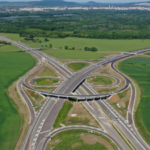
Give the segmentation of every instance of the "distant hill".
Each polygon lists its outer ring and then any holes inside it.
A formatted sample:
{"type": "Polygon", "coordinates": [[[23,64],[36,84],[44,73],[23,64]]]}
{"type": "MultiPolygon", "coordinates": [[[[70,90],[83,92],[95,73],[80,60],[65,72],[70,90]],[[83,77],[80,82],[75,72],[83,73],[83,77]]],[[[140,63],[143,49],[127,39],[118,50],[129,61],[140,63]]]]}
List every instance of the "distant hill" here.
{"type": "Polygon", "coordinates": [[[36,7],[40,7],[44,6],[43,7],[47,6],[48,7],[53,6],[51,7],[56,6],[79,6],[80,4],[73,2],[67,2],[63,0],[42,0],[40,1],[36,1],[22,2],[0,2],[0,5],[7,6],[22,6],[22,5],[30,7],[34,7],[38,6],[36,7]]]}
{"type": "MultiPolygon", "coordinates": [[[[88,6],[86,7],[94,6],[98,6],[96,7],[103,6],[108,6],[110,5],[123,7],[134,6],[132,5],[136,6],[134,5],[138,3],[123,3],[125,4],[121,3],[99,3],[94,1],[90,1],[86,3],[84,3],[70,2],[63,0],[40,0],[42,1],[38,1],[22,2],[12,2],[2,1],[0,2],[0,6],[7,6],[18,7],[16,6],[21,7],[51,7],[58,6],[62,7],[64,6],[68,7],[73,6],[71,7],[82,6],[88,6]]],[[[150,3],[150,1],[146,2],[146,3],[150,3]]],[[[143,3],[145,2],[137,2],[139,3],[143,3]]]]}
{"type": "Polygon", "coordinates": [[[67,2],[63,0],[44,0],[40,1],[36,1],[28,2],[29,5],[34,6],[77,6],[80,4],[73,2],[67,2]]]}
{"type": "Polygon", "coordinates": [[[94,1],[90,1],[85,4],[101,4],[94,1]]]}

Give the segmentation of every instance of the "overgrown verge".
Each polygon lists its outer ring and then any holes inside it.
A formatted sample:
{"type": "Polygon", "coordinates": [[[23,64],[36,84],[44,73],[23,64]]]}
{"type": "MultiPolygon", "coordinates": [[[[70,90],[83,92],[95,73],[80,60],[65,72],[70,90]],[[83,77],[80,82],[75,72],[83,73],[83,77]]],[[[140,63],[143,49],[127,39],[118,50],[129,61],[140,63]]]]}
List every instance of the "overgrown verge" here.
{"type": "Polygon", "coordinates": [[[66,101],[63,105],[60,111],[59,112],[57,117],[54,123],[53,127],[56,128],[60,127],[61,122],[62,123],[65,124],[65,119],[67,116],[67,115],[73,106],[74,105],[70,102],[66,101]]]}
{"type": "Polygon", "coordinates": [[[91,115],[84,107],[82,103],[78,102],[79,103],[68,101],[67,101],[63,104],[62,108],[59,113],[57,117],[53,126],[53,128],[56,128],[67,125],[84,125],[93,126],[98,128],[102,128],[98,122],[91,115]]]}
{"type": "Polygon", "coordinates": [[[21,125],[20,126],[19,132],[18,141],[16,141],[16,145],[14,149],[17,150],[19,149],[27,132],[29,124],[29,118],[30,120],[29,114],[30,116],[29,111],[27,105],[25,104],[18,93],[16,86],[17,86],[17,82],[14,82],[13,84],[9,86],[9,87],[6,91],[9,99],[14,108],[17,110],[20,116],[21,125]]]}
{"type": "Polygon", "coordinates": [[[74,150],[83,149],[90,150],[92,149],[97,150],[101,149],[102,150],[108,150],[106,149],[113,150],[118,150],[117,146],[113,143],[110,139],[103,135],[98,133],[85,130],[81,129],[83,130],[75,129],[77,130],[72,130],[64,131],[55,135],[52,139],[48,144],[46,150],[59,150],[59,149],[63,150],[70,149],[74,150]]]}

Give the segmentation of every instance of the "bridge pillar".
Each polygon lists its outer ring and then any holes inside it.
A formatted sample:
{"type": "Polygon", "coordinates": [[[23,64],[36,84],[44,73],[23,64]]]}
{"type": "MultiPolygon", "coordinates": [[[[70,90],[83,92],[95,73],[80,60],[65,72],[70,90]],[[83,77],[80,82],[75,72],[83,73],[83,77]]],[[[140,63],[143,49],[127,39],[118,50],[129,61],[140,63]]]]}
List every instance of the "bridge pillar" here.
{"type": "Polygon", "coordinates": [[[78,99],[77,97],[76,103],[78,103],[78,99]]]}

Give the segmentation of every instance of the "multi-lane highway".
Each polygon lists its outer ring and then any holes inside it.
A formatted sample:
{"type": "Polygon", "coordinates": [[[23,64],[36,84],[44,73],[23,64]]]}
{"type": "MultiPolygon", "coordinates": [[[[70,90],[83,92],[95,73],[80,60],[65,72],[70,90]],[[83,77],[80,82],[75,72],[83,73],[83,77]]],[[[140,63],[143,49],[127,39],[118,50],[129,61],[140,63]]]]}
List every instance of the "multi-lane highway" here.
{"type": "MultiPolygon", "coordinates": [[[[123,76],[126,81],[126,86],[118,92],[119,92],[125,89],[130,85],[132,89],[132,96],[130,102],[128,114],[128,120],[126,120],[119,115],[106,101],[99,100],[96,102],[97,106],[89,106],[88,102],[82,102],[85,106],[97,120],[101,124],[103,124],[103,128],[106,130],[108,135],[111,136],[113,133],[113,138],[121,144],[122,149],[130,149],[127,145],[118,134],[114,129],[108,122],[104,124],[104,117],[98,117],[102,115],[98,107],[100,106],[109,116],[113,120],[117,118],[114,122],[115,124],[123,134],[133,145],[137,149],[141,150],[146,149],[150,149],[137,132],[134,126],[133,117],[133,111],[135,99],[136,90],[132,82],[126,77],[114,68],[113,64],[114,62],[135,55],[133,54],[138,54],[149,51],[150,49],[140,50],[133,53],[127,53],[113,57],[105,59],[97,63],[93,64],[78,72],[74,74],[63,65],[55,60],[53,57],[49,56],[27,46],[21,43],[15,42],[11,40],[6,38],[0,37],[0,39],[11,43],[19,47],[28,51],[33,55],[37,57],[40,61],[39,66],[34,70],[30,72],[19,80],[18,84],[18,88],[22,96],[26,101],[30,111],[31,117],[30,126],[27,135],[21,148],[26,150],[31,149],[37,149],[37,147],[41,147],[37,143],[43,141],[45,134],[49,133],[53,126],[55,119],[65,100],[64,99],[48,98],[37,115],[35,116],[34,110],[30,101],[23,90],[22,87],[26,78],[32,73],[39,69],[42,64],[42,58],[44,57],[46,62],[50,65],[62,75],[66,80],[60,84],[53,94],[56,96],[61,95],[62,97],[68,95],[72,92],[78,92],[82,97],[87,98],[87,95],[93,97],[98,94],[86,83],[83,83],[79,88],[79,86],[92,72],[101,67],[109,63],[112,63],[112,68],[122,76],[123,76]]],[[[78,98],[80,95],[76,95],[78,98]]],[[[48,94],[51,95],[51,93],[48,94]]]]}

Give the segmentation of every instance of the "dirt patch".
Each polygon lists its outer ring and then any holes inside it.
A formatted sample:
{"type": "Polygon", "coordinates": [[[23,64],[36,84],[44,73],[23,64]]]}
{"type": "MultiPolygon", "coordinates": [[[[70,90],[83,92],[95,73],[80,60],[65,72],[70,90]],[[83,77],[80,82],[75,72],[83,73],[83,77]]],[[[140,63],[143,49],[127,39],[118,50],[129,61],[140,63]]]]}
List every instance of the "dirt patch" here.
{"type": "Polygon", "coordinates": [[[105,58],[107,58],[115,56],[120,54],[120,52],[104,52],[110,55],[105,56],[105,58]]]}
{"type": "Polygon", "coordinates": [[[124,98],[120,99],[118,102],[120,106],[124,108],[126,107],[128,106],[126,106],[128,101],[130,101],[131,95],[131,88],[126,89],[128,90],[127,93],[124,98]]]}
{"type": "Polygon", "coordinates": [[[118,112],[119,113],[124,117],[126,117],[128,106],[130,101],[131,93],[131,89],[130,86],[127,90],[127,92],[125,91],[121,92],[123,93],[124,92],[125,93],[124,97],[123,95],[121,99],[118,94],[113,95],[110,99],[106,100],[114,107],[114,110],[115,108],[118,112]],[[119,104],[120,108],[116,105],[119,104]]]}
{"type": "Polygon", "coordinates": [[[110,150],[114,150],[114,149],[110,143],[106,140],[103,138],[99,136],[87,133],[83,133],[85,134],[80,134],[80,136],[83,141],[88,144],[92,144],[92,145],[98,142],[99,143],[105,146],[110,150]]]}
{"type": "Polygon", "coordinates": [[[94,87],[94,91],[95,90],[100,94],[104,94],[117,91],[118,90],[120,89],[116,87],[117,88],[102,88],[94,87]]]}
{"type": "Polygon", "coordinates": [[[116,102],[120,100],[119,96],[116,94],[115,94],[109,98],[109,101],[116,102]]]}
{"type": "Polygon", "coordinates": [[[31,87],[33,88],[39,90],[37,91],[42,91],[51,93],[59,86],[56,86],[52,87],[31,87]]]}
{"type": "Polygon", "coordinates": [[[64,63],[74,62],[74,60],[69,60],[65,59],[67,60],[63,59],[55,59],[61,63],[66,64],[64,63]]]}
{"type": "MultiPolygon", "coordinates": [[[[111,103],[117,103],[123,108],[125,108],[127,104],[128,101],[130,101],[131,94],[131,90],[130,86],[127,90],[126,94],[123,98],[119,98],[119,96],[120,95],[116,94],[111,97],[110,98],[109,100],[108,98],[108,102],[111,103]]],[[[123,92],[124,92],[124,91],[123,90],[123,92]]]]}
{"type": "Polygon", "coordinates": [[[35,111],[38,111],[41,107],[44,102],[45,102],[46,98],[41,96],[41,95],[37,93],[27,89],[28,88],[23,87],[24,90],[27,95],[35,108],[35,111]]]}
{"type": "Polygon", "coordinates": [[[89,125],[94,126],[100,128],[102,128],[97,122],[91,115],[84,107],[82,104],[82,103],[79,102],[79,103],[74,102],[73,105],[72,109],[70,111],[67,116],[66,120],[66,124],[76,124],[89,125]]]}
{"type": "Polygon", "coordinates": [[[11,97],[16,104],[17,106],[17,110],[20,115],[20,116],[22,120],[22,125],[20,129],[20,136],[16,144],[15,150],[18,150],[20,147],[23,141],[23,140],[25,137],[28,127],[30,118],[30,114],[27,106],[25,102],[22,98],[18,93],[17,88],[17,82],[14,82],[8,89],[9,96],[11,97]]]}

